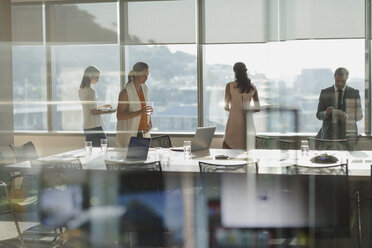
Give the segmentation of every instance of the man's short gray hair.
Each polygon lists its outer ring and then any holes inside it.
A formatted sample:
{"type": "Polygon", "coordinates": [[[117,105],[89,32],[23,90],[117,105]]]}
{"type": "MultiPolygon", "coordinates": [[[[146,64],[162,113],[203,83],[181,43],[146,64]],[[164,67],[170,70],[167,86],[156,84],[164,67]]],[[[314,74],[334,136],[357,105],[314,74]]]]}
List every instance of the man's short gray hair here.
{"type": "Polygon", "coordinates": [[[342,67],[340,67],[336,69],[334,75],[335,76],[337,75],[344,76],[348,77],[349,73],[349,72],[346,68],[342,67]]]}

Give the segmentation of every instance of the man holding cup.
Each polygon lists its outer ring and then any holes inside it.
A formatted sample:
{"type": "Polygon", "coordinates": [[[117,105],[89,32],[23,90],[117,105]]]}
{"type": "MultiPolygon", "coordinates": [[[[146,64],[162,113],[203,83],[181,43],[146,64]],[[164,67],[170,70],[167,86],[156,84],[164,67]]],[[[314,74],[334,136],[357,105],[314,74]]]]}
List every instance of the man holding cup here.
{"type": "Polygon", "coordinates": [[[362,119],[363,116],[362,111],[360,97],[358,90],[346,85],[349,73],[346,68],[341,67],[336,69],[334,76],[335,84],[330,87],[323,89],[320,94],[316,117],[324,122],[316,137],[322,139],[343,139],[352,136],[356,136],[358,133],[356,122],[362,119]]]}

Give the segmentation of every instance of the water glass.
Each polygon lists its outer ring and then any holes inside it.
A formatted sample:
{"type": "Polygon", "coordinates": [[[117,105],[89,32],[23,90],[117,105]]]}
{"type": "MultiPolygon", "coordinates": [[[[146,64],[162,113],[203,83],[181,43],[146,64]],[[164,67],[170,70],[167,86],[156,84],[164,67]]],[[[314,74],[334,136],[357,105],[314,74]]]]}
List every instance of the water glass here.
{"type": "Polygon", "coordinates": [[[108,145],[108,140],[106,139],[101,139],[100,142],[101,147],[101,151],[104,153],[106,153],[108,145]]]}
{"type": "Polygon", "coordinates": [[[185,141],[184,142],[184,146],[183,144],[184,150],[184,158],[186,159],[190,159],[191,153],[191,141],[187,141],[189,140],[185,141]]]}
{"type": "Polygon", "coordinates": [[[93,146],[92,145],[92,141],[85,141],[85,150],[86,156],[90,156],[92,154],[92,150],[93,146]]]}
{"type": "Polygon", "coordinates": [[[309,148],[308,141],[306,140],[302,140],[301,143],[301,155],[303,156],[307,156],[309,152],[309,148]]]}
{"type": "Polygon", "coordinates": [[[152,107],[148,109],[147,108],[146,114],[148,115],[152,115],[153,114],[154,104],[153,102],[148,102],[146,106],[147,107],[152,107]]]}

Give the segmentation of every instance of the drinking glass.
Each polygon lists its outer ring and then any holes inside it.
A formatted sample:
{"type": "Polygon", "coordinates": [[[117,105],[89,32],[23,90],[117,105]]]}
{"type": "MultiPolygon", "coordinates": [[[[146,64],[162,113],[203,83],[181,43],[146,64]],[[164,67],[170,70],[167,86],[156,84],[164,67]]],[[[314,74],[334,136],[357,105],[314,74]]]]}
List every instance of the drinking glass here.
{"type": "Polygon", "coordinates": [[[155,161],[162,161],[162,148],[160,147],[155,147],[155,161]]]}
{"type": "Polygon", "coordinates": [[[108,145],[108,140],[106,139],[101,139],[100,142],[101,147],[101,151],[104,153],[106,153],[108,145]]]}
{"type": "Polygon", "coordinates": [[[151,109],[147,110],[146,113],[148,115],[152,115],[153,114],[154,104],[153,102],[148,102],[146,106],[147,107],[151,107],[151,109]]]}
{"type": "Polygon", "coordinates": [[[92,141],[85,141],[85,150],[86,156],[90,156],[92,154],[92,150],[93,146],[92,145],[92,141]]]}
{"type": "Polygon", "coordinates": [[[309,148],[308,141],[306,140],[301,140],[301,155],[303,156],[307,156],[309,152],[309,148]]]}
{"type": "Polygon", "coordinates": [[[185,141],[184,142],[184,146],[183,144],[184,150],[184,157],[185,159],[189,159],[191,155],[191,141],[187,140],[185,141]]]}

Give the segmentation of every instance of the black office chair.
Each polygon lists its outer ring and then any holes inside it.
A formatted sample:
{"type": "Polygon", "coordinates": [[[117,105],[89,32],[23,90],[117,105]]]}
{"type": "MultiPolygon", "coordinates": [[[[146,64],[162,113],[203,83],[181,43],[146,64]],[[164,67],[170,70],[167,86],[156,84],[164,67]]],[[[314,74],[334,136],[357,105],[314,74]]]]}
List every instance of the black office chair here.
{"type": "Polygon", "coordinates": [[[328,164],[312,166],[311,164],[305,165],[292,165],[287,167],[288,174],[293,174],[302,176],[306,175],[309,181],[309,188],[313,186],[313,196],[309,196],[317,198],[313,201],[316,205],[315,213],[326,211],[333,216],[328,217],[325,219],[338,222],[337,224],[333,224],[333,228],[320,228],[316,231],[316,235],[321,239],[328,238],[349,236],[351,231],[355,228],[357,237],[357,247],[361,247],[361,236],[360,207],[360,200],[359,191],[356,189],[350,197],[349,192],[349,180],[348,159],[334,164],[328,164]],[[348,205],[349,200],[354,200],[355,211],[351,212],[348,205]]]}
{"type": "Polygon", "coordinates": [[[296,142],[291,140],[287,140],[281,139],[274,137],[264,136],[260,135],[256,135],[255,140],[256,149],[279,149],[283,150],[296,149],[297,147],[296,142]]]}
{"type": "Polygon", "coordinates": [[[287,169],[287,174],[295,174],[300,175],[298,174],[309,175],[343,175],[348,176],[349,174],[348,164],[348,160],[343,161],[339,160],[338,162],[330,164],[316,164],[316,166],[315,166],[309,162],[310,163],[304,164],[294,164],[286,167],[287,169]]]}
{"type": "MultiPolygon", "coordinates": [[[[218,174],[225,173],[247,173],[248,168],[247,163],[237,164],[216,164],[199,161],[200,177],[201,183],[201,187],[202,195],[206,196],[211,194],[214,195],[218,195],[219,189],[219,183],[220,175],[218,174]],[[217,194],[214,193],[217,192],[217,194]]],[[[257,163],[256,165],[256,172],[257,170],[257,163]]]]}
{"type": "Polygon", "coordinates": [[[237,164],[216,164],[199,161],[200,176],[201,175],[202,177],[204,173],[212,172],[219,173],[246,173],[247,171],[247,163],[237,164]]]}
{"type": "Polygon", "coordinates": [[[162,177],[162,169],[160,161],[156,161],[147,163],[140,163],[142,162],[134,163],[127,163],[111,161],[105,161],[107,171],[108,170],[115,170],[126,171],[130,172],[131,171],[135,172],[142,171],[159,171],[162,177]]]}
{"type": "Polygon", "coordinates": [[[312,137],[308,137],[309,149],[312,150],[350,150],[350,147],[347,139],[331,139],[333,140],[327,139],[320,139],[312,137]]]}
{"type": "Polygon", "coordinates": [[[172,147],[171,140],[169,136],[167,135],[162,135],[158,136],[152,137],[150,147],[153,148],[157,147],[168,148],[172,147]]]}
{"type": "MultiPolygon", "coordinates": [[[[139,202],[132,201],[123,217],[121,218],[119,230],[121,234],[119,242],[120,246],[127,247],[169,247],[168,244],[172,242],[172,235],[171,231],[167,229],[163,220],[150,211],[152,210],[139,202]]],[[[158,161],[147,163],[121,163],[109,161],[105,161],[108,172],[113,171],[118,171],[120,183],[119,186],[119,195],[130,197],[139,193],[148,194],[158,194],[158,199],[163,199],[162,195],[165,189],[161,165],[162,164],[158,161]]]]}

